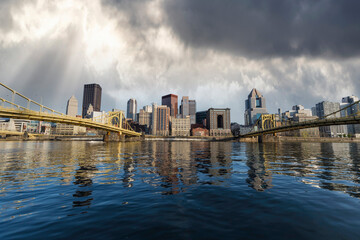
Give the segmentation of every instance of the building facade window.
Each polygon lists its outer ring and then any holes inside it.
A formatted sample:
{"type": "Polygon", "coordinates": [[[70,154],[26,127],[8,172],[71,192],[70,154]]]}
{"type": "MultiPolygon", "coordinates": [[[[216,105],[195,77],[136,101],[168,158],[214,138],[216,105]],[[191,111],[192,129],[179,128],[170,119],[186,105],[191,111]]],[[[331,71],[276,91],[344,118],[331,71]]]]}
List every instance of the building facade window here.
{"type": "Polygon", "coordinates": [[[261,98],[256,98],[256,108],[261,108],[261,98]]]}
{"type": "Polygon", "coordinates": [[[223,121],[223,116],[222,115],[218,115],[217,118],[217,128],[224,128],[224,127],[223,124],[224,126],[223,121]]]}

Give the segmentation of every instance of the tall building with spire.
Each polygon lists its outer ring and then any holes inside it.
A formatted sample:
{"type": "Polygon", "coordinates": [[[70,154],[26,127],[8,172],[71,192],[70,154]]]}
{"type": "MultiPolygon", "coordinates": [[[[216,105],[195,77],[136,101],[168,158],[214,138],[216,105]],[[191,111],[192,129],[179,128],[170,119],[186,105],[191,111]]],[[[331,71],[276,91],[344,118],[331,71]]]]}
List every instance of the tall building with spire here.
{"type": "Polygon", "coordinates": [[[78,112],[78,101],[75,97],[74,95],[67,101],[66,114],[70,116],[76,117],[76,116],[78,112]]]}
{"type": "Polygon", "coordinates": [[[244,116],[245,120],[245,125],[253,125],[261,115],[262,114],[267,114],[268,112],[266,108],[266,102],[264,97],[263,96],[257,89],[253,88],[248,96],[248,98],[245,102],[245,112],[244,116]]]}
{"type": "Polygon", "coordinates": [[[86,115],[90,104],[92,105],[93,109],[93,111],[100,111],[101,105],[101,101],[102,89],[99,84],[85,84],[84,87],[83,99],[82,112],[82,117],[84,118],[86,115]]]}

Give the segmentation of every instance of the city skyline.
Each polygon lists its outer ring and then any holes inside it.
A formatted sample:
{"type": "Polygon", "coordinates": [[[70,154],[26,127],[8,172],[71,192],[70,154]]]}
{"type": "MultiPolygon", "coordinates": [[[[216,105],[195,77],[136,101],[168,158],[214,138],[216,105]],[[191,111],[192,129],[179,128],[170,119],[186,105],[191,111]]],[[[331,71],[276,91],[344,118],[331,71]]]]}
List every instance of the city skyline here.
{"type": "Polygon", "coordinates": [[[1,19],[0,28],[0,74],[4,83],[13,87],[36,101],[40,102],[40,95],[45,104],[65,113],[65,102],[72,94],[81,99],[83,84],[95,82],[104,88],[102,105],[104,110],[125,109],[128,98],[136,98],[140,107],[154,102],[161,103],[160,97],[169,93],[196,99],[198,112],[213,107],[230,107],[232,120],[243,124],[244,100],[251,88],[258,88],[267,99],[269,112],[276,112],[277,108],[288,109],[295,105],[300,104],[308,108],[323,100],[340,102],[342,97],[360,94],[360,57],[359,26],[360,20],[356,11],[360,3],[353,1],[291,1],[279,0],[274,4],[264,0],[252,1],[235,1],[230,5],[219,2],[207,2],[206,8],[203,1],[163,1],[159,0],[137,1],[95,0],[90,2],[61,0],[54,2],[31,0],[27,1],[1,1],[0,6],[1,19]]]}
{"type": "MultiPolygon", "coordinates": [[[[269,112],[266,110],[265,103],[266,102],[264,96],[257,89],[253,88],[250,92],[247,99],[245,99],[244,116],[244,122],[238,122],[230,120],[233,123],[239,123],[245,125],[253,125],[254,121],[258,120],[259,114],[278,114],[286,115],[289,111],[293,111],[295,107],[300,108],[298,107],[304,108],[303,104],[298,104],[288,108],[283,109],[283,111],[279,107],[276,112],[269,112]],[[258,113],[253,116],[254,120],[248,120],[247,118],[252,118],[250,112],[259,110],[265,109],[259,113],[258,113]],[[255,98],[250,102],[249,100],[255,98]],[[256,107],[254,106],[256,102],[256,107]]],[[[137,122],[138,121],[137,117],[141,109],[148,111],[148,108],[152,109],[152,105],[144,105],[142,109],[139,104],[139,112],[137,112],[137,99],[132,98],[127,101],[126,117],[132,119],[137,122]],[[129,104],[130,100],[135,102],[134,117],[129,117],[129,104]]],[[[202,112],[205,110],[196,111],[196,100],[189,100],[189,96],[183,96],[181,101],[177,108],[178,113],[176,118],[184,118],[182,111],[182,105],[184,100],[187,100],[187,102],[194,102],[194,109],[195,113],[202,112]]],[[[178,96],[174,94],[170,93],[161,97],[161,105],[156,102],[152,102],[151,104],[159,106],[167,106],[167,104],[164,104],[164,99],[172,97],[176,98],[174,104],[177,105],[178,101],[178,96]]],[[[333,102],[339,105],[343,104],[345,108],[344,102],[347,99],[358,99],[358,97],[353,95],[348,95],[350,96],[343,97],[341,102],[337,101],[333,102]]],[[[311,112],[311,116],[319,116],[315,112],[311,112]]],[[[170,110],[172,104],[169,99],[168,106],[170,110]]],[[[315,107],[309,107],[313,110],[319,103],[313,103],[315,107]]],[[[330,102],[323,99],[320,103],[325,102],[330,102]]],[[[95,85],[93,84],[85,84],[84,87],[87,85],[95,85]]],[[[195,124],[195,114],[194,117],[194,123],[190,124],[195,124]]],[[[124,112],[126,110],[119,109],[124,112]]],[[[73,94],[71,98],[75,97],[73,94]]],[[[101,111],[105,111],[102,108],[101,111]]],[[[192,117],[191,113],[189,116],[192,117]]],[[[308,109],[310,112],[312,110],[308,109]]],[[[213,107],[208,108],[212,109],[213,107]]]]}

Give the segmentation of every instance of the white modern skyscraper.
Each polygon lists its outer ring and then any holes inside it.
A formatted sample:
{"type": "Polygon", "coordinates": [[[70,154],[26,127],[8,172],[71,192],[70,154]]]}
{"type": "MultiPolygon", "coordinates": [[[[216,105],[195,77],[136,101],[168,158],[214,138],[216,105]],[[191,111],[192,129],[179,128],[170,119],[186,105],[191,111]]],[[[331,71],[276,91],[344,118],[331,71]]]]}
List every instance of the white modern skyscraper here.
{"type": "Polygon", "coordinates": [[[74,95],[68,100],[67,104],[66,113],[66,114],[70,116],[76,117],[76,116],[78,112],[78,100],[76,99],[74,95]]]}
{"type": "Polygon", "coordinates": [[[261,115],[262,114],[267,114],[268,112],[266,108],[266,104],[265,99],[263,96],[257,89],[253,88],[248,96],[248,98],[245,102],[245,112],[244,116],[245,120],[245,125],[253,125],[261,115]]]}
{"type": "Polygon", "coordinates": [[[145,112],[152,113],[152,105],[147,105],[143,107],[143,109],[145,112]]]}
{"type": "Polygon", "coordinates": [[[135,122],[136,120],[137,107],[137,103],[136,99],[131,98],[131,99],[128,100],[127,105],[127,118],[130,118],[134,120],[135,122]]]}

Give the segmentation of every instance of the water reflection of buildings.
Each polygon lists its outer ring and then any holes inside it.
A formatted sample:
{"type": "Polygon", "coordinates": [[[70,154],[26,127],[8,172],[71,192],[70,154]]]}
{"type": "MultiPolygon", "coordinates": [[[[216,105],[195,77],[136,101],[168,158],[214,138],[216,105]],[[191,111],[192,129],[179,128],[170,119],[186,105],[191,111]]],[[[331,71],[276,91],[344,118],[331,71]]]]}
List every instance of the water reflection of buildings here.
{"type": "Polygon", "coordinates": [[[232,162],[231,155],[232,145],[231,143],[221,142],[210,142],[210,159],[211,165],[209,169],[210,176],[222,177],[218,180],[221,182],[226,178],[230,178],[232,169],[231,167],[232,162]]]}
{"type": "Polygon", "coordinates": [[[171,162],[175,163],[176,165],[175,169],[176,169],[178,177],[182,184],[187,185],[195,184],[197,182],[196,169],[196,163],[191,158],[191,143],[189,142],[181,142],[177,143],[177,144],[173,142],[171,145],[171,152],[170,156],[171,162]]]}
{"type": "MultiPolygon", "coordinates": [[[[176,194],[185,191],[193,184],[225,185],[232,174],[232,153],[246,148],[247,182],[250,187],[258,191],[264,191],[272,187],[272,177],[276,174],[298,177],[299,181],[320,188],[344,192],[352,196],[360,198],[360,144],[354,143],[256,143],[240,143],[240,149],[231,149],[238,143],[220,142],[179,142],[155,141],[154,142],[124,143],[48,142],[5,142],[0,155],[2,162],[0,166],[0,194],[10,188],[26,188],[35,190],[44,184],[44,180],[50,183],[59,182],[61,186],[74,184],[76,190],[70,189],[72,197],[70,201],[73,207],[90,207],[94,197],[94,182],[98,184],[121,184],[124,188],[133,187],[135,180],[141,180],[157,188],[163,194],[176,194]]],[[[61,187],[55,190],[63,192],[65,188],[61,187]]]]}
{"type": "Polygon", "coordinates": [[[360,168],[354,166],[359,166],[359,160],[358,144],[328,143],[321,143],[322,154],[322,168],[322,173],[317,176],[322,179],[319,183],[320,187],[325,189],[345,192],[351,196],[359,198],[360,196],[360,192],[359,179],[359,174],[360,168]],[[351,185],[345,182],[354,182],[351,185]]]}
{"type": "Polygon", "coordinates": [[[305,143],[279,144],[278,155],[279,156],[272,164],[273,174],[277,174],[300,177],[303,183],[312,185],[312,186],[329,190],[340,191],[344,192],[354,197],[360,197],[360,186],[358,186],[360,174],[359,161],[359,144],[355,143],[325,143],[305,143]]]}
{"type": "Polygon", "coordinates": [[[162,194],[176,194],[184,191],[191,185],[199,183],[202,184],[222,184],[226,178],[231,177],[231,143],[197,142],[182,142],[151,142],[152,161],[151,165],[156,173],[161,177],[160,181],[156,179],[152,179],[149,183],[163,188],[162,194]]]}
{"type": "Polygon", "coordinates": [[[73,201],[73,207],[75,207],[90,206],[93,199],[91,196],[92,194],[92,188],[93,182],[92,178],[93,178],[97,169],[95,165],[96,161],[87,155],[86,157],[82,158],[81,157],[78,161],[79,168],[75,171],[74,180],[74,185],[78,185],[79,188],[78,188],[73,196],[74,197],[79,199],[73,201]]]}
{"type": "Polygon", "coordinates": [[[189,142],[152,142],[151,146],[152,158],[152,165],[161,178],[159,182],[157,181],[163,189],[162,194],[175,194],[179,193],[183,191],[185,186],[191,184],[192,180],[188,179],[188,176],[192,176],[191,172],[190,147],[189,142]]]}
{"type": "Polygon", "coordinates": [[[232,143],[226,142],[194,142],[192,145],[192,158],[196,160],[197,167],[197,171],[201,174],[200,179],[201,183],[216,185],[222,184],[226,179],[231,177],[232,167],[232,160],[231,155],[232,147],[232,143]]]}
{"type": "Polygon", "coordinates": [[[119,182],[119,181],[123,183],[123,187],[127,188],[132,187],[135,180],[136,160],[136,156],[142,149],[140,143],[136,142],[123,143],[121,142],[110,142],[105,144],[105,149],[102,149],[103,153],[98,154],[99,156],[98,162],[99,161],[106,166],[101,169],[102,180],[101,184],[115,184],[119,182]]]}
{"type": "Polygon", "coordinates": [[[0,179],[0,182],[4,180],[14,183],[26,183],[31,188],[37,186],[37,182],[45,177],[58,178],[64,183],[70,183],[72,180],[72,174],[76,169],[75,165],[77,157],[84,147],[78,143],[70,142],[65,142],[61,143],[61,148],[59,148],[59,143],[49,142],[34,142],[31,141],[27,142],[4,142],[1,155],[2,163],[0,166],[0,170],[3,174],[0,179]],[[42,169],[50,169],[50,171],[46,173],[39,170],[42,169]],[[9,172],[9,176],[5,175],[9,172]]]}
{"type": "Polygon", "coordinates": [[[341,191],[358,198],[360,197],[360,166],[359,149],[360,145],[356,143],[284,143],[266,143],[262,144],[252,143],[247,143],[246,148],[248,175],[247,181],[251,187],[258,191],[264,191],[272,186],[272,174],[277,174],[298,177],[300,177],[302,182],[316,187],[334,191],[341,191]]]}
{"type": "Polygon", "coordinates": [[[351,167],[351,171],[355,173],[354,174],[351,178],[354,183],[359,184],[360,184],[360,152],[359,145],[355,143],[350,143],[349,146],[350,159],[352,159],[353,163],[351,167]]]}
{"type": "Polygon", "coordinates": [[[132,142],[130,142],[125,144],[124,149],[124,154],[120,156],[123,162],[123,176],[122,178],[123,186],[129,188],[133,187],[133,183],[135,180],[135,174],[137,163],[137,159],[136,154],[138,154],[144,151],[140,143],[132,142]]]}
{"type": "Polygon", "coordinates": [[[248,171],[248,177],[246,180],[250,187],[258,191],[263,191],[272,187],[272,174],[270,170],[271,167],[269,165],[275,158],[273,154],[276,154],[277,151],[276,144],[270,143],[263,144],[251,143],[247,143],[246,145],[247,163],[246,163],[249,168],[248,171]]]}
{"type": "MultiPolygon", "coordinates": [[[[91,157],[94,152],[89,147],[89,143],[83,142],[36,142],[30,141],[28,142],[4,142],[4,147],[0,155],[2,162],[0,166],[1,175],[0,176],[0,186],[6,186],[3,190],[4,192],[26,188],[26,191],[37,191],[47,185],[53,185],[50,191],[56,191],[62,196],[66,196],[63,191],[66,191],[66,185],[74,184],[80,186],[73,195],[75,199],[71,202],[73,207],[80,206],[86,206],[90,205],[92,198],[88,198],[92,193],[91,189],[93,173],[96,169],[94,164],[96,163],[91,157]]],[[[18,202],[22,202],[20,198],[18,202]]],[[[62,203],[65,207],[67,205],[62,203]]]]}

